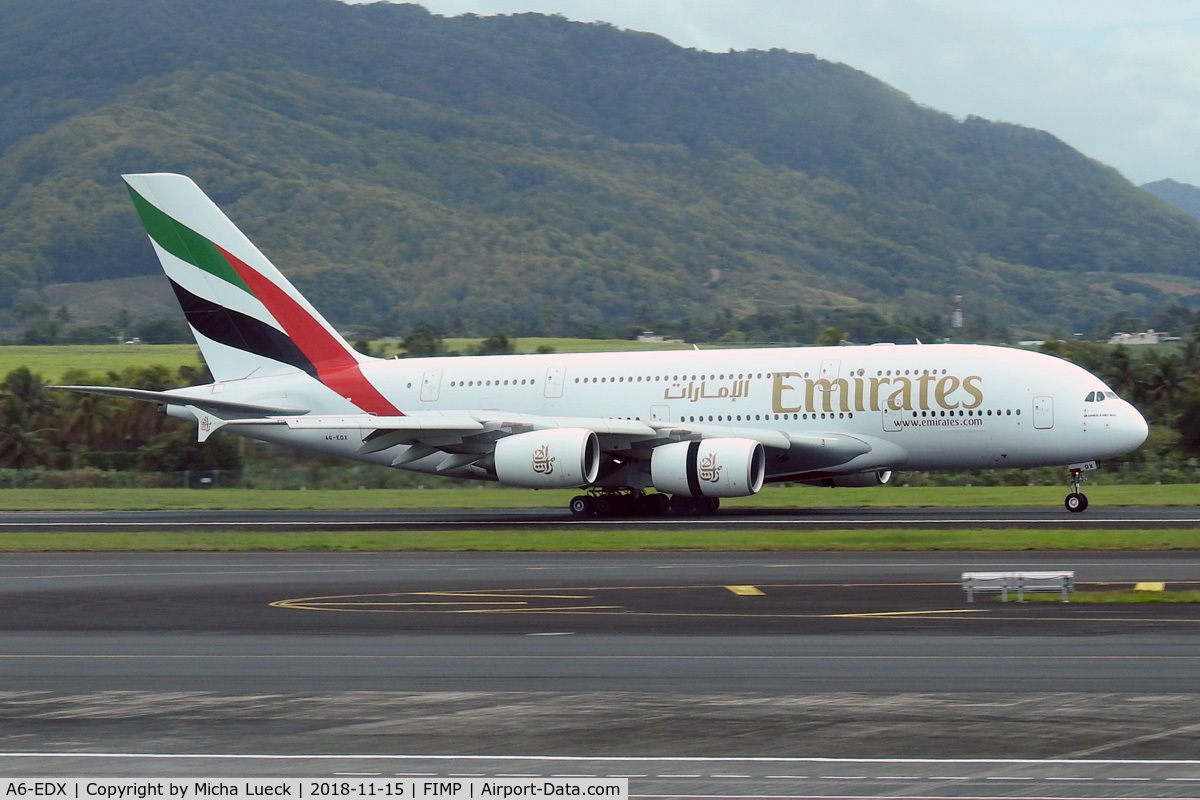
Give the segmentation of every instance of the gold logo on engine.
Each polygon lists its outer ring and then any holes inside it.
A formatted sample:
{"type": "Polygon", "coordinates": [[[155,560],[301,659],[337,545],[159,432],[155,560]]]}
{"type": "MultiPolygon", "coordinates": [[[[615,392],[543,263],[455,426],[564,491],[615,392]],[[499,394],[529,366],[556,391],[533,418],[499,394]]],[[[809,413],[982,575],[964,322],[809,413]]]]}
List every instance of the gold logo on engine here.
{"type": "Polygon", "coordinates": [[[555,457],[549,456],[549,445],[543,445],[534,451],[532,458],[532,468],[535,473],[546,475],[552,474],[554,470],[554,465],[555,457]]]}
{"type": "Polygon", "coordinates": [[[718,482],[721,471],[723,467],[717,463],[717,456],[715,452],[709,454],[700,460],[698,464],[698,477],[702,480],[713,483],[718,482]]]}

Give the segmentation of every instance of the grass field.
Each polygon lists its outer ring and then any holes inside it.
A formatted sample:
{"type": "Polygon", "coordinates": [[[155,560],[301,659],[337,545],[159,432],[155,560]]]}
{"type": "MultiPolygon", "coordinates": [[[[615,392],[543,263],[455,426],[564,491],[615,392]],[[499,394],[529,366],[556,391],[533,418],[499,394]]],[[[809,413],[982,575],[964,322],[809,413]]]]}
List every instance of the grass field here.
{"type": "Polygon", "coordinates": [[[905,551],[956,550],[969,551],[1200,550],[1200,530],[1094,530],[1086,529],[926,530],[894,529],[848,530],[785,530],[713,531],[682,527],[668,530],[544,529],[395,531],[311,532],[122,532],[86,533],[68,532],[0,533],[0,552],[119,551],[403,551],[557,552],[708,551],[905,551]]]}
{"type": "MultiPolygon", "coordinates": [[[[582,339],[539,337],[516,338],[517,353],[536,353],[539,347],[546,347],[557,353],[620,352],[691,349],[693,345],[686,343],[652,343],[623,339],[582,339]]],[[[477,348],[482,339],[450,338],[444,340],[447,348],[461,354],[467,354],[477,348]]],[[[388,351],[393,353],[397,346],[393,342],[388,351]]]]}
{"type": "Polygon", "coordinates": [[[200,362],[198,348],[194,345],[113,345],[14,346],[0,346],[0,377],[20,367],[27,367],[50,383],[58,382],[67,371],[79,368],[95,375],[103,375],[110,371],[120,371],[130,367],[166,366],[173,371],[182,365],[197,366],[200,362]]]}
{"type": "MultiPolygon", "coordinates": [[[[1070,602],[1090,604],[1099,603],[1123,603],[1128,604],[1161,603],[1169,604],[1180,603],[1194,604],[1200,602],[1200,591],[1161,591],[1109,590],[1111,591],[1075,592],[1071,594],[1070,602]]],[[[1038,602],[1061,602],[1061,593],[1029,593],[1024,596],[1027,601],[1038,602]]]]}
{"type": "MultiPolygon", "coordinates": [[[[165,345],[111,345],[0,346],[0,378],[19,367],[28,367],[51,383],[58,382],[68,370],[82,369],[97,375],[132,367],[165,366],[172,370],[184,365],[195,366],[200,363],[198,348],[193,344],[165,345]]],[[[519,353],[535,353],[539,347],[550,347],[557,353],[568,353],[670,349],[687,349],[692,345],[678,344],[656,344],[618,339],[596,340],[553,338],[528,338],[516,340],[519,353]]],[[[445,339],[448,349],[461,354],[470,353],[482,339],[445,339]]],[[[381,347],[391,356],[399,350],[399,342],[373,342],[373,351],[378,352],[381,347]]]]}
{"type": "MultiPolygon", "coordinates": [[[[489,486],[480,488],[324,490],[173,489],[119,489],[105,488],[61,489],[0,489],[0,510],[299,509],[408,509],[565,508],[574,490],[528,490],[489,486]]],[[[768,487],[754,497],[723,499],[721,508],[821,508],[852,507],[875,508],[966,507],[1044,507],[1048,513],[1063,513],[1064,487],[883,487],[856,489],[826,489],[814,487],[768,487]]],[[[1086,487],[1092,509],[1080,516],[1064,518],[1086,520],[1087,514],[1101,511],[1104,506],[1186,506],[1200,503],[1195,485],[1096,485],[1086,487]]]]}

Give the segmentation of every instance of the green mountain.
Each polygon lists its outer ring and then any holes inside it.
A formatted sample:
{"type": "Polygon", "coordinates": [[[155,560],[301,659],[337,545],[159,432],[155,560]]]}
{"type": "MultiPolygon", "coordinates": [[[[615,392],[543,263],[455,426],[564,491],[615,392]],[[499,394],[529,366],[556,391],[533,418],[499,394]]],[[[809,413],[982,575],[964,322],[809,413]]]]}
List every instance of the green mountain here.
{"type": "Polygon", "coordinates": [[[0,7],[0,303],[46,286],[152,274],[158,269],[117,176],[124,171],[180,171],[191,175],[325,313],[340,324],[370,320],[398,333],[422,319],[448,333],[574,334],[625,325],[663,326],[719,314],[728,319],[801,309],[872,309],[889,317],[947,316],[952,295],[965,294],[967,314],[1034,331],[1091,328],[1118,309],[1144,314],[1176,298],[1199,299],[1187,282],[1200,278],[1200,226],[1044,132],[973,118],[959,120],[925,107],[855,69],[784,51],[713,54],[680,48],[660,37],[540,15],[441,18],[413,5],[346,5],[334,0],[41,0],[0,7]]]}

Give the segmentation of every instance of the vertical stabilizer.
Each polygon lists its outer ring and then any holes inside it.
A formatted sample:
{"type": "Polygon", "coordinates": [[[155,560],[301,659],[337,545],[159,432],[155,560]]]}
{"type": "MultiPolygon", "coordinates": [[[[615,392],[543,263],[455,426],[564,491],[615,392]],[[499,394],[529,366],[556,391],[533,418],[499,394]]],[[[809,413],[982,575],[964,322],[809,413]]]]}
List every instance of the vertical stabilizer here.
{"type": "Polygon", "coordinates": [[[380,414],[397,414],[396,409],[364,378],[360,365],[367,359],[354,350],[188,176],[157,173],[123,175],[137,210],[212,374],[217,381],[269,376],[300,370],[342,395],[365,411],[380,414]]]}

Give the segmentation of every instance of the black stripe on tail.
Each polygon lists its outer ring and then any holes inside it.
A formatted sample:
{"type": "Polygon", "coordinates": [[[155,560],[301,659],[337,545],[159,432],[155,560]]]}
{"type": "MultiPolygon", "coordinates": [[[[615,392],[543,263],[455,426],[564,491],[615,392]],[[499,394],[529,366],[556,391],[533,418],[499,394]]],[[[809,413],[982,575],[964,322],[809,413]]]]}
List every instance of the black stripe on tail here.
{"type": "Polygon", "coordinates": [[[317,370],[296,344],[283,332],[252,317],[230,309],[193,294],[172,280],[171,285],[189,323],[197,332],[218,343],[256,355],[293,366],[317,378],[317,370]]]}

